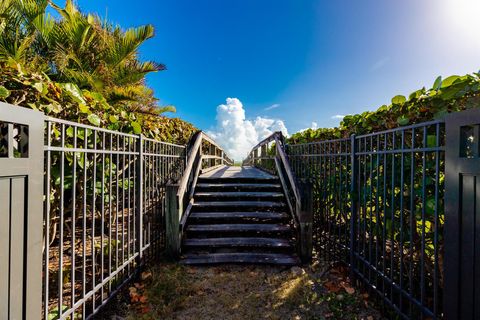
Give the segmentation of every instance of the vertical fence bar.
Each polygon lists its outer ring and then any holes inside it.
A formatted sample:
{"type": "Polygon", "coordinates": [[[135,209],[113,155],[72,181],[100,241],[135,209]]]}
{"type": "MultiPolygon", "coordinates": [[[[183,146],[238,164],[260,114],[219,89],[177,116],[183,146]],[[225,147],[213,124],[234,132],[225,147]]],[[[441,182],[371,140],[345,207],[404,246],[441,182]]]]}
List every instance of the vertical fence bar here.
{"type": "Polygon", "coordinates": [[[137,264],[140,265],[142,261],[143,255],[143,204],[143,192],[144,188],[143,184],[144,162],[143,147],[144,149],[144,140],[142,135],[139,135],[137,141],[137,153],[138,151],[137,160],[137,184],[136,189],[137,193],[136,198],[137,221],[136,242],[137,240],[138,259],[137,264]]]}
{"type": "Polygon", "coordinates": [[[355,275],[355,259],[356,237],[356,225],[358,209],[357,206],[358,191],[357,178],[358,164],[356,155],[357,147],[356,135],[351,135],[350,139],[351,141],[351,187],[350,191],[351,207],[350,230],[350,241],[349,245],[350,259],[350,276],[352,281],[354,281],[355,275]]]}

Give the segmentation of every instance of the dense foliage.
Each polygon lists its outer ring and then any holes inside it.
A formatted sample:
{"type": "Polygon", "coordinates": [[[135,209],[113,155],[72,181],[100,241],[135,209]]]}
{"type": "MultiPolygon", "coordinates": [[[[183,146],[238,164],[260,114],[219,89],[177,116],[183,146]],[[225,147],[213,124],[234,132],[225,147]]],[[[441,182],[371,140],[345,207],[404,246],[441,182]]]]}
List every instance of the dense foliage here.
{"type": "Polygon", "coordinates": [[[165,66],[156,62],[140,60],[138,50],[142,43],[154,36],[154,28],[149,25],[124,30],[95,15],[81,13],[71,0],[62,8],[47,0],[4,0],[0,4],[0,101],[39,110],[55,117],[131,133],[141,133],[148,137],[184,144],[196,129],[190,124],[178,119],[172,119],[160,116],[164,112],[176,110],[173,106],[160,107],[152,89],[147,86],[145,76],[150,73],[164,70],[165,66]],[[53,18],[47,11],[55,10],[60,18],[53,18]]]}
{"type": "Polygon", "coordinates": [[[411,93],[408,98],[401,95],[393,97],[390,105],[383,105],[375,111],[367,111],[360,114],[345,116],[338,127],[332,128],[309,129],[293,134],[289,139],[289,143],[293,144],[349,137],[352,134],[361,134],[379,131],[441,118],[447,113],[476,107],[480,106],[480,72],[463,76],[451,76],[445,79],[438,77],[435,81],[433,87],[429,89],[423,88],[411,93]]]}

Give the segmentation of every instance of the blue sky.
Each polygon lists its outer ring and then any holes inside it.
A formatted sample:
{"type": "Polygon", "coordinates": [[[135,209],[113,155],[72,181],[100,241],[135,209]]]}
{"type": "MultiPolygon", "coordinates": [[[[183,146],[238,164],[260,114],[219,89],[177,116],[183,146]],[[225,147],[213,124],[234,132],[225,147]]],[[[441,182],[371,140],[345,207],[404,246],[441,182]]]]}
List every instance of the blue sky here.
{"type": "Polygon", "coordinates": [[[215,126],[216,109],[228,97],[238,98],[242,103],[248,120],[258,116],[283,120],[290,133],[309,126],[315,121],[321,128],[338,125],[339,120],[331,117],[375,109],[397,94],[407,94],[423,86],[431,86],[436,76],[476,72],[480,67],[480,38],[471,29],[480,30],[478,0],[404,0],[400,1],[370,0],[357,1],[259,0],[206,0],[202,1],[174,0],[170,1],[148,0],[137,1],[115,0],[77,0],[79,5],[84,12],[95,12],[124,27],[152,23],[156,29],[156,36],[141,48],[142,57],[166,63],[168,70],[149,76],[148,81],[163,104],[174,104],[178,110],[176,115],[193,123],[201,129],[210,129],[215,126]]]}

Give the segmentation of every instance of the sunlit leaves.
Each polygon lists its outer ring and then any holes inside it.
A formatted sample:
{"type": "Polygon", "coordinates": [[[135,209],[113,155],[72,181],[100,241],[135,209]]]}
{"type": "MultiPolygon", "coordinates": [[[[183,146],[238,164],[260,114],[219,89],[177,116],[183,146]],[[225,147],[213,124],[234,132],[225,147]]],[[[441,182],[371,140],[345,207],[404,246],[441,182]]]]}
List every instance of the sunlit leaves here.
{"type": "Polygon", "coordinates": [[[95,114],[89,114],[87,118],[89,122],[95,126],[100,126],[101,122],[101,120],[99,116],[95,114]]]}

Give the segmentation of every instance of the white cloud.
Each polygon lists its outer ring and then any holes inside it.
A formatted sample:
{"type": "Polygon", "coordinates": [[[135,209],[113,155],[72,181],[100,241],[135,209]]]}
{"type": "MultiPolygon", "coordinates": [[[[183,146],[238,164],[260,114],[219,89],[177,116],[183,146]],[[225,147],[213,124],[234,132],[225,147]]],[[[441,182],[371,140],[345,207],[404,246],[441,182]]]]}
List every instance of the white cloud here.
{"type": "Polygon", "coordinates": [[[240,100],[236,98],[226,98],[226,104],[222,104],[217,107],[217,113],[216,117],[217,123],[216,127],[207,133],[225,149],[229,156],[236,160],[241,160],[246,157],[251,148],[259,142],[276,131],[281,131],[284,135],[288,135],[287,128],[282,120],[268,118],[262,117],[258,117],[253,120],[247,120],[245,114],[245,110],[240,100]]]}
{"type": "Polygon", "coordinates": [[[279,106],[280,108],[280,104],[273,104],[270,106],[265,108],[264,110],[267,111],[278,108],[279,106]]]}
{"type": "Polygon", "coordinates": [[[337,115],[332,116],[331,119],[337,120],[341,120],[346,116],[342,115],[337,114],[337,115]]]}

